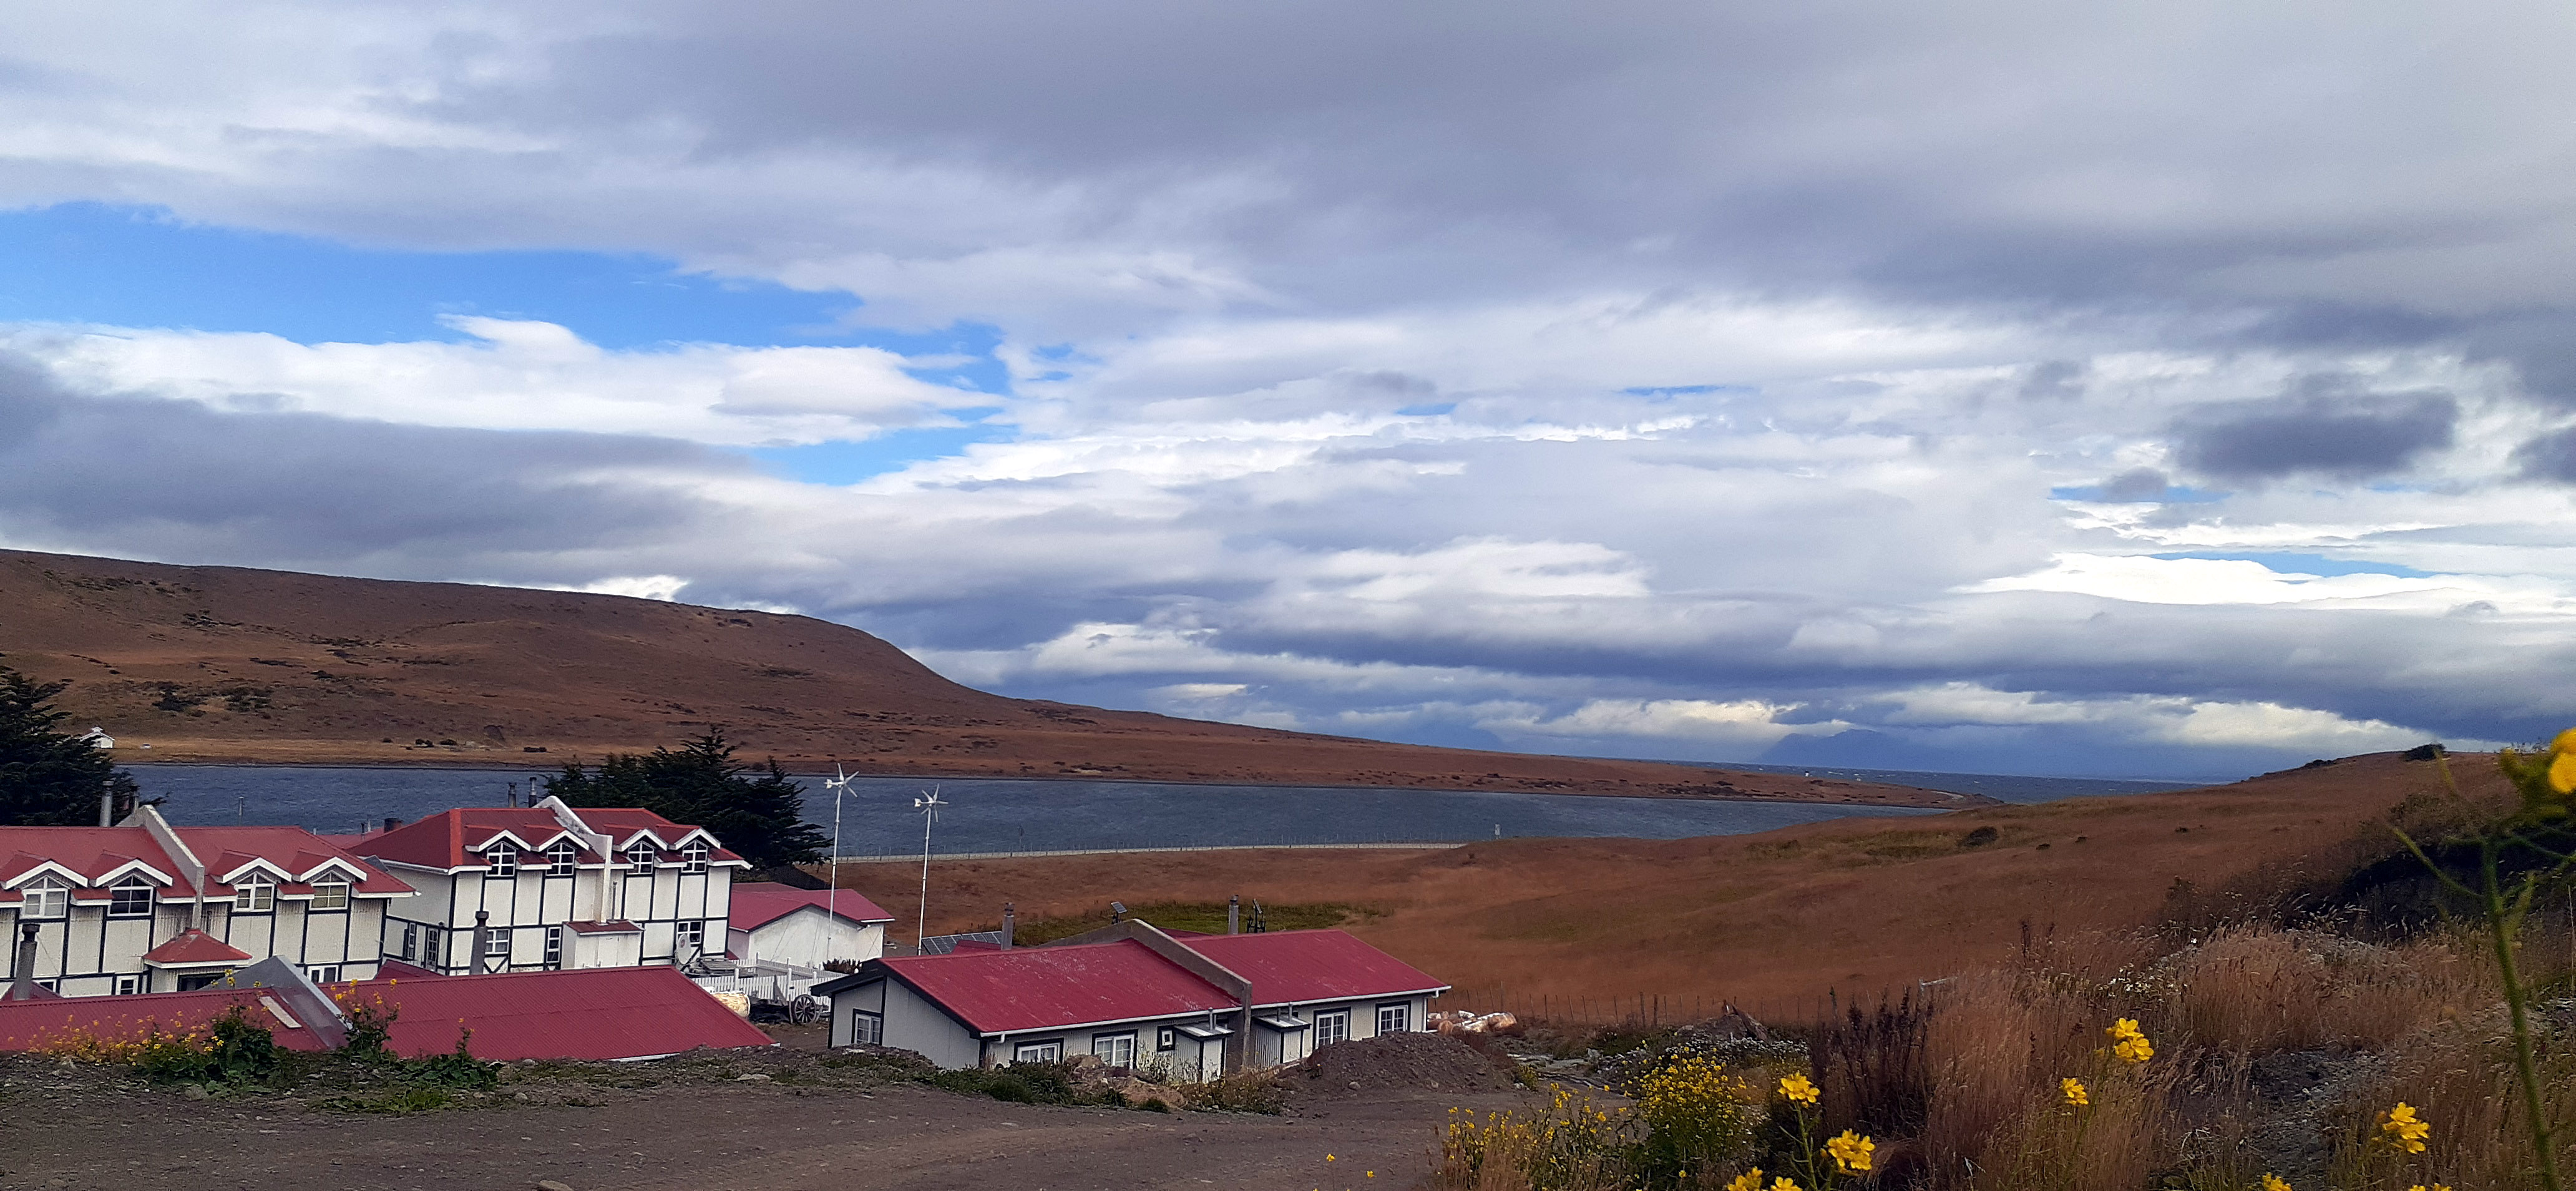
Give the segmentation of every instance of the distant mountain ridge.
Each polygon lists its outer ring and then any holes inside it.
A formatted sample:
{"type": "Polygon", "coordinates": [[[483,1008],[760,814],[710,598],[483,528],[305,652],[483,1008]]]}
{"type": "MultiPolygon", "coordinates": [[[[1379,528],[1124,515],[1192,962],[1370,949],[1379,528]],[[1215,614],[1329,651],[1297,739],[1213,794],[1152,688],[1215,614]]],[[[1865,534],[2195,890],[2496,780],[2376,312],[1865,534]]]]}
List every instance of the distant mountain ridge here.
{"type": "Polygon", "coordinates": [[[346,578],[241,568],[184,566],[0,550],[0,660],[42,680],[71,679],[60,706],[119,738],[121,761],[543,765],[668,744],[720,723],[755,756],[808,771],[841,762],[868,774],[1059,777],[1294,785],[1364,785],[1683,797],[1731,797],[1953,807],[1983,800],[1905,787],[1656,763],[1457,750],[1325,736],[997,696],[951,682],[872,634],[812,618],[583,593],[346,578]]]}

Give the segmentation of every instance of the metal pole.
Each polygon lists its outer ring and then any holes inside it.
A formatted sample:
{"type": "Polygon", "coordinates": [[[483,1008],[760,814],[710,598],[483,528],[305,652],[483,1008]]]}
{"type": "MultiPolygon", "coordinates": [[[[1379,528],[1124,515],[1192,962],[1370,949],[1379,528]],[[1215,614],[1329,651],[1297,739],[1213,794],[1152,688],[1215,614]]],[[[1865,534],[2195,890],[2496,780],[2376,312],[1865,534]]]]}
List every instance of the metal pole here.
{"type": "Polygon", "coordinates": [[[925,807],[925,825],[919,901],[917,914],[916,949],[920,947],[920,941],[925,937],[926,927],[927,874],[930,861],[931,827],[935,813],[935,807],[925,807]]]}

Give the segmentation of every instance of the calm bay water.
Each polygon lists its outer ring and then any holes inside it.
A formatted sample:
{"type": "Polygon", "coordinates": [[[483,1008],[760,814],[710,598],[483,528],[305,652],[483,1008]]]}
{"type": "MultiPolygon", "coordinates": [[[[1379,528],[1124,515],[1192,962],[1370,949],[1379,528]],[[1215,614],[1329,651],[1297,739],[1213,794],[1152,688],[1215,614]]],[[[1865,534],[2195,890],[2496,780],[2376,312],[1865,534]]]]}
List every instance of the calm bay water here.
{"type": "MultiPolygon", "coordinates": [[[[1103,848],[1453,841],[1503,837],[1598,836],[1665,838],[1746,833],[1852,815],[1906,816],[1928,811],[1752,802],[1414,790],[1189,785],[1103,781],[857,778],[841,800],[842,855],[919,853],[922,824],[912,800],[935,783],[947,803],[933,836],[937,853],[1103,848]]],[[[529,771],[385,767],[304,767],[155,764],[128,767],[148,795],[168,797],[162,813],[178,824],[287,823],[325,832],[351,832],[390,815],[412,820],[453,806],[501,805],[540,776],[529,771]]],[[[1881,772],[1788,767],[1778,771],[1886,781],[1978,793],[2017,802],[2173,788],[2168,784],[1945,774],[1895,775],[1881,772]]],[[[817,777],[805,777],[808,817],[830,828],[834,798],[817,777]]]]}

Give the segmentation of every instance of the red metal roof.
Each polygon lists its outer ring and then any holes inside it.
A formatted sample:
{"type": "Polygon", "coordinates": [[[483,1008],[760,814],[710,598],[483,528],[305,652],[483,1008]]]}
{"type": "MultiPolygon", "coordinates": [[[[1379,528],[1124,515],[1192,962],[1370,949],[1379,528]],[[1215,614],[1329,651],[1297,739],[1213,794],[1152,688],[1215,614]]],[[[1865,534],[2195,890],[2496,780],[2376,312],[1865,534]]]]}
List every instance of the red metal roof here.
{"type": "MultiPolygon", "coordinates": [[[[613,1060],[657,1057],[703,1046],[720,1048],[773,1045],[769,1036],[742,1020],[673,968],[656,966],[369,981],[328,987],[338,999],[382,1000],[397,1011],[388,1046],[409,1058],[452,1052],[463,1030],[471,1030],[470,1053],[487,1060],[546,1058],[613,1060]]],[[[0,1051],[24,1051],[78,1031],[119,1038],[149,1026],[175,1031],[202,1025],[241,1004],[283,1046],[304,1051],[323,1048],[309,1027],[289,1027],[260,1004],[263,994],[277,1000],[278,989],[232,988],[189,992],[0,1003],[0,1051]]]]}
{"type": "MultiPolygon", "coordinates": [[[[132,870],[138,862],[152,871],[143,874],[164,901],[192,897],[198,891],[189,885],[180,864],[155,840],[149,829],[139,825],[115,827],[0,827],[0,884],[16,883],[20,888],[0,889],[0,906],[23,901],[21,878],[48,864],[77,873],[80,901],[100,900],[120,869],[132,870]]],[[[366,896],[408,896],[414,889],[319,836],[300,827],[262,826],[254,827],[176,827],[180,842],[208,867],[207,895],[227,898],[234,890],[223,879],[265,861],[267,877],[284,883],[304,882],[326,870],[356,877],[352,892],[366,896]]]]}
{"type": "MultiPolygon", "coordinates": [[[[568,838],[581,848],[580,863],[594,866],[606,861],[575,833],[569,832],[550,809],[471,807],[450,809],[387,832],[365,836],[353,846],[362,855],[441,871],[483,866],[485,847],[505,834],[525,851],[540,852],[559,838],[568,838]]],[[[678,862],[678,848],[696,836],[711,847],[710,863],[748,866],[740,856],[722,848],[703,828],[673,822],[656,813],[638,808],[573,808],[574,815],[611,841],[618,863],[639,839],[654,845],[665,861],[678,862]]],[[[523,865],[539,862],[533,858],[522,858],[523,865]]]]}
{"type": "Polygon", "coordinates": [[[886,958],[876,962],[980,1032],[988,1034],[1171,1016],[1234,1008],[1231,997],[1131,938],[1106,943],[954,953],[946,955],[886,958]]]}
{"type": "Polygon", "coordinates": [[[412,1058],[453,1051],[462,1030],[471,1029],[470,1053],[486,1060],[541,1058],[612,1060],[656,1057],[701,1047],[723,1048],[774,1045],[772,1038],[735,1014],[673,967],[647,966],[370,981],[332,989],[349,998],[381,997],[399,1009],[388,1045],[399,1054],[412,1058]]]}
{"type": "Polygon", "coordinates": [[[145,963],[163,966],[189,966],[245,963],[253,959],[249,954],[212,937],[200,929],[190,928],[147,952],[143,957],[145,963]]]}
{"type": "Polygon", "coordinates": [[[861,924],[891,922],[894,917],[866,897],[852,890],[839,890],[836,900],[831,890],[807,890],[769,882],[732,884],[730,895],[730,929],[753,930],[807,907],[828,910],[836,906],[839,917],[861,924]]]}
{"type": "Polygon", "coordinates": [[[290,1027],[268,1013],[260,1002],[263,995],[273,996],[275,989],[233,988],[126,996],[76,997],[45,1001],[0,1001],[0,1051],[27,1051],[84,1033],[103,1038],[125,1038],[152,1027],[173,1033],[205,1025],[236,1005],[243,1006],[256,1022],[268,1027],[278,1045],[290,1049],[311,1051],[325,1048],[309,1027],[290,1027]]]}
{"type": "Polygon", "coordinates": [[[1343,931],[1326,929],[1185,938],[1180,943],[1251,982],[1253,1005],[1261,1006],[1361,998],[1444,989],[1449,986],[1343,931]]]}

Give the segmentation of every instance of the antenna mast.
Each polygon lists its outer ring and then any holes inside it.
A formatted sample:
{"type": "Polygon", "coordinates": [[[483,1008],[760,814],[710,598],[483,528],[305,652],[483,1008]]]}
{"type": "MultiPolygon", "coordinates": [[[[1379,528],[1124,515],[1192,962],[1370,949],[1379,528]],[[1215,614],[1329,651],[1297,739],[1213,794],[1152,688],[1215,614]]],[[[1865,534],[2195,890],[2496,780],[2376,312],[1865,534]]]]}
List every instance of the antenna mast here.
{"type": "Polygon", "coordinates": [[[825,780],[826,787],[832,790],[834,795],[833,852],[829,859],[830,888],[827,894],[827,931],[836,929],[837,919],[838,864],[842,851],[842,803],[849,777],[840,763],[836,760],[836,778],[825,780]]]}

